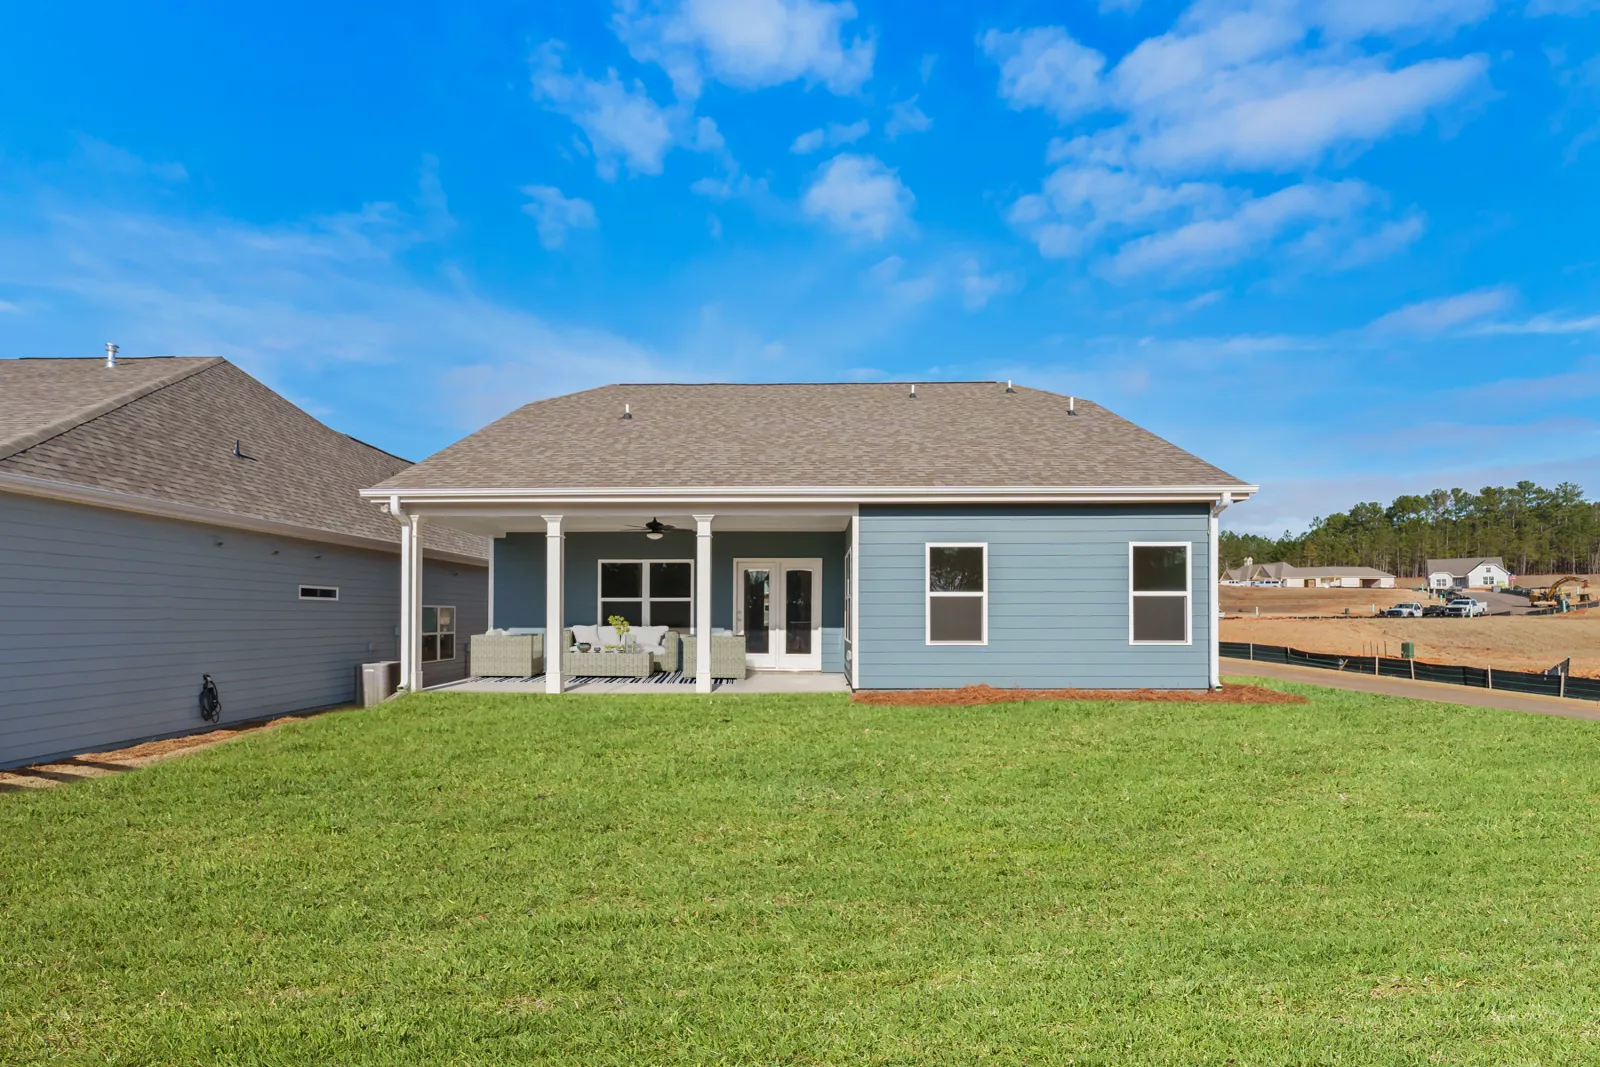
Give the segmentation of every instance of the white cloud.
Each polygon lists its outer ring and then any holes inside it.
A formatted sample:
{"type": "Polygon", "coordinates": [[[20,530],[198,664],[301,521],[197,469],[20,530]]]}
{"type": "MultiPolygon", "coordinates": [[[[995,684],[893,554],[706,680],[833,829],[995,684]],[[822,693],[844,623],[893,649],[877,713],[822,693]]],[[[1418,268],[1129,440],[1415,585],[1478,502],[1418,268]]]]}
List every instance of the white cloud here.
{"type": "Polygon", "coordinates": [[[981,310],[998,294],[1009,291],[1017,286],[1018,280],[1015,275],[1004,272],[984,274],[976,260],[969,259],[963,265],[959,281],[963,305],[969,311],[981,310]]]}
{"type": "Polygon", "coordinates": [[[854,93],[871,75],[876,43],[870,34],[845,40],[844,25],[856,19],[853,3],[822,0],[684,0],[656,3],[623,0],[614,21],[618,33],[638,60],[657,63],[669,74],[681,99],[697,99],[707,78],[745,89],[765,88],[796,80],[825,85],[836,94],[854,93]]]}
{"type": "Polygon", "coordinates": [[[891,104],[890,117],[885,127],[885,133],[891,140],[906,132],[923,132],[932,127],[932,119],[925,114],[917,104],[918,96],[913,94],[909,99],[891,104]]]}
{"type": "Polygon", "coordinates": [[[847,153],[835,157],[825,164],[802,198],[802,208],[807,215],[825,222],[837,230],[855,237],[881,241],[892,232],[907,227],[915,198],[892,170],[875,157],[847,153]]]}
{"type": "Polygon", "coordinates": [[[1197,219],[1173,229],[1137,238],[1122,246],[1104,267],[1110,276],[1124,278],[1159,270],[1174,274],[1226,267],[1266,247],[1286,233],[1299,232],[1309,226],[1340,221],[1370,201],[1371,188],[1355,180],[1335,183],[1300,183],[1261,197],[1250,197],[1221,217],[1197,219]]]}
{"type": "Polygon", "coordinates": [[[1405,249],[1422,234],[1426,220],[1414,209],[1393,218],[1378,193],[1357,183],[1318,181],[1314,169],[1416,125],[1487,84],[1488,59],[1480,55],[1428,58],[1401,64],[1385,41],[1445,35],[1488,14],[1491,0],[1197,0],[1168,32],[1143,40],[1107,71],[1103,57],[1055,26],[984,35],[983,50],[1000,64],[998,94],[1013,108],[1040,108],[1065,121],[1096,110],[1112,117],[1092,132],[1050,142],[1046,160],[1058,165],[1040,190],[1014,201],[1007,217],[1049,257],[1108,255],[1103,272],[1121,278],[1166,264],[1204,270],[1206,248],[1214,249],[1211,265],[1223,266],[1290,240],[1303,263],[1344,270],[1405,249]],[[1225,174],[1296,171],[1297,180],[1276,190],[1231,186],[1225,174]]]}
{"type": "Polygon", "coordinates": [[[638,81],[626,85],[612,69],[604,79],[592,79],[580,73],[567,73],[563,67],[560,47],[547,43],[535,55],[532,79],[535,96],[553,109],[573,120],[584,132],[596,158],[597,172],[608,181],[614,179],[620,162],[637,174],[660,174],[665,155],[679,138],[674,128],[685,123],[688,115],[680,110],[669,111],[656,104],[638,81]]]}
{"type": "Polygon", "coordinates": [[[1541,314],[1522,321],[1489,323],[1475,328],[1469,332],[1486,335],[1570,335],[1588,333],[1600,333],[1600,315],[1570,318],[1547,314],[1541,314]]]}
{"type": "Polygon", "coordinates": [[[1104,55],[1077,42],[1063,27],[1049,26],[1009,32],[990,30],[980,39],[984,52],[1000,65],[1000,95],[1014,109],[1045,108],[1064,121],[1097,107],[1101,101],[1100,76],[1105,64],[1104,55]]]}
{"type": "Polygon", "coordinates": [[[556,249],[564,245],[569,230],[595,228],[599,223],[592,203],[580,198],[567,198],[555,186],[529,185],[520,190],[531,199],[523,207],[523,211],[535,219],[541,244],[547,249],[556,249]]]}
{"type": "Polygon", "coordinates": [[[1387,313],[1369,324],[1368,329],[1376,333],[1435,334],[1493,315],[1508,308],[1515,299],[1515,291],[1506,285],[1480,289],[1448,297],[1413,303],[1387,313]]]}
{"type": "Polygon", "coordinates": [[[824,147],[836,147],[855,142],[865,136],[870,131],[870,123],[863,119],[851,124],[832,123],[827,126],[814,129],[801,134],[792,143],[789,150],[794,154],[810,154],[824,147]]]}
{"type": "Polygon", "coordinates": [[[164,182],[175,183],[187,182],[189,176],[185,167],[180,163],[172,161],[160,162],[151,162],[124,149],[99,139],[79,134],[77,147],[87,163],[98,169],[123,175],[150,176],[164,182]]]}

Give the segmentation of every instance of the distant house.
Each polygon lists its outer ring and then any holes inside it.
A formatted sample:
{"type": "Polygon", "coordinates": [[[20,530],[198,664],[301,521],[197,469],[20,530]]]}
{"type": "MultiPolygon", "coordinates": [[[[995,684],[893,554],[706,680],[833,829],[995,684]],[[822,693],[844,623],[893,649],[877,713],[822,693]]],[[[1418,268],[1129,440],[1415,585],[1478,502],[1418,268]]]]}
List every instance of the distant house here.
{"type": "Polygon", "coordinates": [[[1470,588],[1502,588],[1509,584],[1510,576],[1499,556],[1435,559],[1427,560],[1428,586],[1432,589],[1470,588]]]}
{"type": "MultiPolygon", "coordinates": [[[[360,662],[396,659],[399,594],[393,578],[401,541],[401,524],[358,496],[361,488],[411,467],[410,463],[331,429],[221,358],[0,359],[0,767],[203,729],[198,699],[206,675],[218,686],[224,723],[349,703],[360,662]]],[[[441,526],[427,530],[423,548],[423,674],[430,683],[465,674],[464,636],[487,625],[487,540],[441,526]]]]}
{"type": "Polygon", "coordinates": [[[1300,567],[1282,562],[1263,564],[1248,563],[1225,572],[1228,580],[1245,583],[1263,580],[1278,580],[1285,587],[1330,588],[1394,588],[1395,575],[1372,568],[1356,566],[1332,567],[1300,567]]]}

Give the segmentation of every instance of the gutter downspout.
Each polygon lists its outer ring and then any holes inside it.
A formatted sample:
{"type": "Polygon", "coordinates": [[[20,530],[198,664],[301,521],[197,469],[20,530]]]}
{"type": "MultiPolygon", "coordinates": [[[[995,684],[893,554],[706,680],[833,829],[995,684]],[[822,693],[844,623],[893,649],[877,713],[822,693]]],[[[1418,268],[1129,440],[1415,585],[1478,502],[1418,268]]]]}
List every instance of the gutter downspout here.
{"type": "Polygon", "coordinates": [[[400,620],[398,631],[399,685],[409,687],[411,679],[410,648],[410,611],[413,545],[411,524],[396,495],[390,497],[386,510],[401,525],[400,578],[399,608],[400,620]]]}
{"type": "Polygon", "coordinates": [[[1212,689],[1221,689],[1220,668],[1220,585],[1221,577],[1219,569],[1219,516],[1233,501],[1233,493],[1223,492],[1216,503],[1211,507],[1209,515],[1210,590],[1211,594],[1208,600],[1208,627],[1210,650],[1210,684],[1212,689]]]}

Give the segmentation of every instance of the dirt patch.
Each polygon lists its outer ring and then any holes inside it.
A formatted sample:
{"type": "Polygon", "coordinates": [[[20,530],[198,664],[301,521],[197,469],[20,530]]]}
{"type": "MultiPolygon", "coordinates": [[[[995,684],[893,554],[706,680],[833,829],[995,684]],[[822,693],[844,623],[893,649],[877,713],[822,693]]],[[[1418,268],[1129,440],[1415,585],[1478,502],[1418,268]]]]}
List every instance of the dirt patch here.
{"type": "Polygon", "coordinates": [[[271,729],[286,723],[308,719],[311,714],[302,714],[243,724],[223,726],[209,731],[143,743],[123,748],[84,754],[10,770],[0,770],[0,792],[32,788],[47,788],[77,780],[124,772],[182,755],[216,746],[243,735],[271,729]]]}
{"type": "Polygon", "coordinates": [[[1408,580],[1397,579],[1397,587],[1392,589],[1321,589],[1219,586],[1220,608],[1229,614],[1254,615],[1258,609],[1262,617],[1272,615],[1336,615],[1369,616],[1402,602],[1429,602],[1425,591],[1400,585],[1408,580]]]}
{"type": "Polygon", "coordinates": [[[1498,616],[1470,619],[1431,618],[1425,619],[1328,618],[1324,619],[1232,618],[1221,620],[1221,638],[1226,641],[1287,646],[1307,651],[1355,656],[1376,654],[1398,657],[1403,642],[1415,641],[1417,658],[1423,661],[1530,672],[1543,671],[1570,656],[1574,675],[1600,678],[1600,609],[1591,611],[1545,616],[1498,616]]]}
{"type": "Polygon", "coordinates": [[[1226,685],[1215,691],[1162,690],[1016,689],[979,685],[960,688],[894,691],[858,691],[851,700],[855,703],[886,706],[967,706],[1037,700],[1070,701],[1249,704],[1306,704],[1305,697],[1250,685],[1226,685]]]}

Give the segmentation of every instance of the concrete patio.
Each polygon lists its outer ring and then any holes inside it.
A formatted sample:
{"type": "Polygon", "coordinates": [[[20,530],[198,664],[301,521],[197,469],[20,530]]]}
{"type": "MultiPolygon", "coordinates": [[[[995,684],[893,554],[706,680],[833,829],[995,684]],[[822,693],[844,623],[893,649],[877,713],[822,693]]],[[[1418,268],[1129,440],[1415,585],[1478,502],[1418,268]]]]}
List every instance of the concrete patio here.
{"type": "MultiPolygon", "coordinates": [[[[718,693],[849,693],[851,689],[844,674],[822,672],[750,671],[743,680],[716,679],[714,691],[718,693]]],[[[691,695],[696,692],[694,681],[675,673],[654,675],[645,679],[569,679],[564,692],[574,694],[676,694],[691,695]]],[[[427,691],[519,693],[546,693],[546,679],[541,675],[527,678],[470,678],[429,687],[427,691]]]]}

